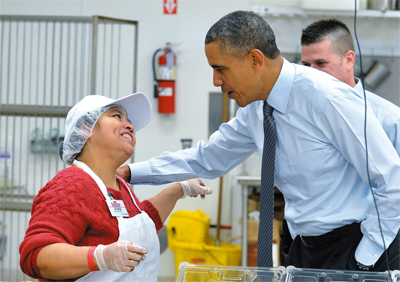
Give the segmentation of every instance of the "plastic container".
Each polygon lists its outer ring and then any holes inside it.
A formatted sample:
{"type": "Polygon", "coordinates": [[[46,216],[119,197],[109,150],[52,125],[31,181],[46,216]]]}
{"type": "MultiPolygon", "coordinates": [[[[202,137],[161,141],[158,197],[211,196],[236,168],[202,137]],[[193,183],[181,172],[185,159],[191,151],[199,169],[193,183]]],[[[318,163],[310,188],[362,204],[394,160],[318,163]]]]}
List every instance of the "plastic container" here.
{"type": "Polygon", "coordinates": [[[211,218],[205,214],[202,210],[192,211],[187,211],[181,210],[171,214],[171,215],[166,228],[168,237],[168,245],[171,250],[173,250],[173,246],[170,245],[170,242],[175,241],[193,243],[204,243],[208,236],[209,229],[211,218]]]}
{"type": "Polygon", "coordinates": [[[394,270],[392,273],[393,277],[392,281],[395,282],[400,282],[400,270],[394,270]]]}
{"type": "Polygon", "coordinates": [[[1,220],[0,222],[0,260],[2,260],[5,255],[6,247],[7,236],[4,234],[6,234],[5,231],[6,228],[3,222],[1,220]]]}
{"type": "Polygon", "coordinates": [[[277,282],[284,281],[284,267],[274,268],[246,267],[237,267],[221,266],[203,265],[181,264],[176,282],[198,282],[231,281],[249,281],[277,282]]]}
{"type": "Polygon", "coordinates": [[[5,179],[6,178],[11,179],[11,165],[12,157],[11,152],[10,150],[6,151],[4,149],[0,149],[0,177],[1,179],[5,179]]]}
{"type": "Polygon", "coordinates": [[[326,270],[294,268],[290,266],[286,268],[285,281],[288,282],[339,282],[347,281],[362,282],[387,282],[391,281],[388,273],[384,272],[355,271],[341,270],[326,270]]]}
{"type": "Polygon", "coordinates": [[[0,148],[0,189],[4,189],[5,188],[9,189],[12,188],[12,182],[13,182],[11,170],[12,162],[12,154],[10,150],[7,150],[7,151],[2,148],[0,148]]]}

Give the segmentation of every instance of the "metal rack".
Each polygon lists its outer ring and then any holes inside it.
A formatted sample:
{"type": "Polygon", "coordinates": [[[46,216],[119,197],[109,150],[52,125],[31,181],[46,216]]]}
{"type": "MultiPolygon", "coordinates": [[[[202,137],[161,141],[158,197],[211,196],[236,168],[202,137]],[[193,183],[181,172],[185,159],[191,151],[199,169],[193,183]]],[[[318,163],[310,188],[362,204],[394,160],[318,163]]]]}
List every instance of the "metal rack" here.
{"type": "MultiPolygon", "coordinates": [[[[325,17],[354,17],[354,11],[344,10],[311,10],[303,9],[296,7],[287,7],[265,6],[254,6],[249,9],[262,16],[283,17],[308,17],[312,16],[325,17]]],[[[357,15],[359,18],[374,19],[400,19],[400,10],[386,10],[386,11],[366,9],[361,9],[357,11],[357,15]]]]}

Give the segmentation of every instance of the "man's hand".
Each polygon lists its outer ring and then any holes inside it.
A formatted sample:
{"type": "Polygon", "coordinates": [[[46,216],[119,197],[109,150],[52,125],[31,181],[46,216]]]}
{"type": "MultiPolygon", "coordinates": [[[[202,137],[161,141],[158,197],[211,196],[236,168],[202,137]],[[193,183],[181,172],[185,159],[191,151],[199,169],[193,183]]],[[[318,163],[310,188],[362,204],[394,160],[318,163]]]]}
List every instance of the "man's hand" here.
{"type": "Polygon", "coordinates": [[[130,169],[128,165],[124,165],[120,167],[119,167],[116,172],[117,174],[118,175],[122,177],[123,179],[129,183],[131,179],[131,173],[130,169]]]}

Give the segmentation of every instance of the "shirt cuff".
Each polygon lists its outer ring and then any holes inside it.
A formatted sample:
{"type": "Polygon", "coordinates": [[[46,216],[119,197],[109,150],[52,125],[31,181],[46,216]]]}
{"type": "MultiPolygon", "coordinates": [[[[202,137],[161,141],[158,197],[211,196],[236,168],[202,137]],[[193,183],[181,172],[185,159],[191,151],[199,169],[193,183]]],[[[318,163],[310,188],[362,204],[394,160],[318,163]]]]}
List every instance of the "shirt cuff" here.
{"type": "Polygon", "coordinates": [[[131,172],[131,176],[130,183],[133,184],[146,184],[151,183],[152,176],[152,172],[149,161],[143,161],[145,162],[141,162],[129,164],[129,167],[131,172]]]}
{"type": "Polygon", "coordinates": [[[383,253],[384,250],[380,247],[376,245],[373,241],[369,240],[368,237],[364,236],[363,237],[358,246],[355,253],[355,257],[356,261],[368,266],[370,265],[374,265],[378,260],[383,253]]]}

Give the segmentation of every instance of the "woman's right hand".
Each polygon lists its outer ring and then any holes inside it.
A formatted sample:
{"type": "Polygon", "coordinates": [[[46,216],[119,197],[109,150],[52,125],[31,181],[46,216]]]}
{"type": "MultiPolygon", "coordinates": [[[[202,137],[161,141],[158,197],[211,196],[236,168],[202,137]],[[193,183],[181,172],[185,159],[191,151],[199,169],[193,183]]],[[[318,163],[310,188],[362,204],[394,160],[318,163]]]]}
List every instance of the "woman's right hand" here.
{"type": "Polygon", "coordinates": [[[142,247],[137,245],[132,242],[126,241],[119,241],[109,245],[98,245],[95,250],[94,254],[97,264],[99,268],[102,272],[106,272],[108,270],[112,270],[118,272],[128,272],[133,271],[136,266],[145,259],[145,255],[148,251],[142,247]]]}
{"type": "Polygon", "coordinates": [[[199,194],[203,200],[204,199],[206,194],[207,195],[212,194],[213,190],[210,188],[206,187],[201,178],[194,178],[196,179],[191,179],[186,181],[180,182],[181,186],[182,186],[183,194],[182,199],[186,197],[187,196],[193,197],[197,197],[199,194]]]}

